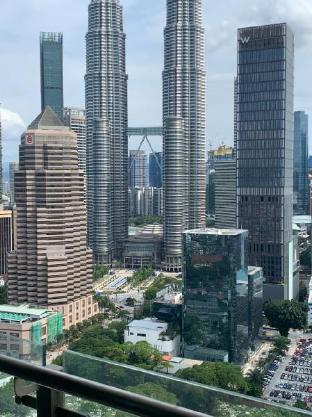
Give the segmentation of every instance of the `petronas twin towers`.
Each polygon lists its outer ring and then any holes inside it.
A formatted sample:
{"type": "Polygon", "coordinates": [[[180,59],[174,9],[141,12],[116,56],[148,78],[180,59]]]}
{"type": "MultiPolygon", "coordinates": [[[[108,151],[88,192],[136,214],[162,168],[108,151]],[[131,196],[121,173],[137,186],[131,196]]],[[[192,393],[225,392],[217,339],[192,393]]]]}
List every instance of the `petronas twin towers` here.
{"type": "MultiPolygon", "coordinates": [[[[89,245],[93,250],[95,263],[111,263],[112,259],[120,256],[124,242],[127,237],[128,215],[127,192],[128,177],[127,170],[128,143],[127,132],[127,80],[125,60],[125,34],[123,33],[122,10],[119,0],[91,0],[89,7],[89,27],[87,38],[86,107],[87,113],[87,185],[88,235],[89,245]]],[[[165,30],[165,45],[163,83],[164,164],[164,241],[165,269],[178,271],[181,267],[182,241],[182,233],[185,229],[204,227],[205,223],[205,91],[204,32],[202,10],[202,0],[167,0],[167,24],[165,30]]]]}

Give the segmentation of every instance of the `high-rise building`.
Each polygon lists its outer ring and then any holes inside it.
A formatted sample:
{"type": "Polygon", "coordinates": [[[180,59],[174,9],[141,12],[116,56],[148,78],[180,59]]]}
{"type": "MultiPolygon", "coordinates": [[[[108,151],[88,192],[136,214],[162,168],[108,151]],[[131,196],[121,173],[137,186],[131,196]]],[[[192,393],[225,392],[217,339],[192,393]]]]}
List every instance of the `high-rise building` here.
{"type": "Polygon", "coordinates": [[[129,188],[140,187],[146,187],[148,182],[146,177],[147,169],[147,156],[145,150],[130,150],[129,155],[129,188]]]}
{"type": "Polygon", "coordinates": [[[63,43],[63,33],[43,32],[40,35],[40,42],[41,86],[41,109],[44,110],[46,106],[50,106],[57,114],[61,119],[63,116],[63,43]]]}
{"type": "Polygon", "coordinates": [[[75,132],[77,136],[78,153],[79,163],[79,168],[85,172],[86,172],[86,113],[84,109],[73,107],[64,107],[64,121],[65,125],[75,132]]]}
{"type": "Polygon", "coordinates": [[[294,36],[287,24],[275,24],[264,26],[243,28],[238,30],[237,114],[237,146],[238,226],[249,231],[249,243],[250,265],[261,266],[266,280],[265,293],[271,298],[282,298],[291,299],[293,295],[293,255],[292,218],[293,204],[292,200],[293,186],[293,107],[294,85],[294,36]]]}
{"type": "Polygon", "coordinates": [[[2,152],[2,125],[1,112],[0,114],[0,206],[2,203],[3,185],[3,169],[2,152]]]}
{"type": "Polygon", "coordinates": [[[215,228],[237,228],[237,206],[236,183],[236,161],[232,159],[227,159],[215,161],[214,165],[215,169],[215,228]]]}
{"type": "Polygon", "coordinates": [[[15,198],[17,210],[16,250],[8,256],[8,294],[10,303],[25,303],[60,311],[64,314],[65,328],[87,319],[97,312],[97,306],[92,299],[92,253],[86,243],[86,210],[84,200],[84,172],[78,169],[78,159],[76,134],[63,124],[51,108],[47,107],[30,125],[21,138],[19,154],[19,169],[15,175],[15,198]]]}
{"type": "Polygon", "coordinates": [[[162,188],[162,173],[163,157],[163,153],[161,152],[157,152],[155,153],[151,153],[149,157],[149,186],[152,187],[158,188],[162,188]]]}
{"type": "Polygon", "coordinates": [[[13,215],[13,211],[9,210],[4,210],[0,203],[0,279],[7,279],[7,260],[8,252],[12,251],[14,247],[14,238],[13,215]]]}
{"type": "Polygon", "coordinates": [[[184,296],[182,333],[184,356],[188,358],[209,361],[220,361],[241,362],[249,346],[249,329],[248,322],[249,318],[248,303],[248,232],[244,230],[230,229],[197,229],[188,231],[183,234],[183,268],[184,296]]]}
{"type": "Polygon", "coordinates": [[[182,245],[182,233],[186,228],[205,227],[205,100],[206,95],[205,80],[205,49],[202,0],[167,0],[167,23],[164,33],[164,50],[163,93],[164,153],[164,185],[164,239],[165,267],[169,270],[176,270],[181,268],[182,245]]]}
{"type": "Polygon", "coordinates": [[[93,251],[95,263],[110,263],[113,257],[121,257],[122,243],[126,240],[128,233],[128,161],[127,112],[127,80],[125,56],[125,35],[123,30],[122,7],[119,0],[91,0],[89,7],[89,24],[87,36],[87,55],[86,92],[87,144],[87,198],[88,220],[88,242],[93,251]]]}
{"type": "Polygon", "coordinates": [[[15,182],[15,173],[18,169],[18,162],[10,162],[9,165],[9,178],[10,202],[10,206],[13,207],[14,207],[15,203],[15,196],[14,192],[15,182]]]}
{"type": "Polygon", "coordinates": [[[305,215],[309,214],[309,193],[310,189],[309,178],[309,169],[308,164],[309,152],[308,148],[309,144],[308,129],[308,115],[303,111],[296,111],[294,114],[294,154],[293,177],[293,196],[294,200],[293,203],[294,215],[305,215]]]}
{"type": "Polygon", "coordinates": [[[129,188],[129,217],[151,216],[155,216],[159,217],[163,215],[163,192],[162,188],[147,187],[137,188],[129,188]]]}

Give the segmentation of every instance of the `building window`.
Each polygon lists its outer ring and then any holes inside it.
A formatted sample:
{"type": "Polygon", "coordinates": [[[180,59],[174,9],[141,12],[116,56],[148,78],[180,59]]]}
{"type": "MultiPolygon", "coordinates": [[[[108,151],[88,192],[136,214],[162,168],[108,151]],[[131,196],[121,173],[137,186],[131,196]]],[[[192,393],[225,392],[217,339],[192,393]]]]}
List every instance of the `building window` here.
{"type": "Polygon", "coordinates": [[[76,313],[76,321],[79,320],[79,313],[76,313]]]}
{"type": "Polygon", "coordinates": [[[19,338],[19,333],[10,333],[11,338],[12,337],[19,338]]]}
{"type": "Polygon", "coordinates": [[[89,307],[88,310],[88,315],[91,315],[91,307],[89,307]]]}
{"type": "Polygon", "coordinates": [[[146,334],[140,333],[138,333],[137,336],[140,337],[146,337],[146,334]]]}
{"type": "Polygon", "coordinates": [[[72,313],[72,305],[70,305],[69,308],[69,312],[72,313]]]}
{"type": "Polygon", "coordinates": [[[44,337],[47,333],[47,329],[46,326],[43,326],[42,329],[42,334],[44,337]]]}
{"type": "Polygon", "coordinates": [[[130,332],[130,335],[134,335],[134,333],[132,332],[130,332]]]}

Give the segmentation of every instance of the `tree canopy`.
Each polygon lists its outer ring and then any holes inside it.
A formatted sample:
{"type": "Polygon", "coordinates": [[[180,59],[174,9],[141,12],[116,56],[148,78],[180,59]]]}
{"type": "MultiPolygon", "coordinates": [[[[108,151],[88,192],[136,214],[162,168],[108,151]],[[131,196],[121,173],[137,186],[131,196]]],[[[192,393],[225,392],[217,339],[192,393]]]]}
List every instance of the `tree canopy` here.
{"type": "Polygon", "coordinates": [[[299,330],[305,328],[307,324],[307,313],[308,309],[306,305],[298,302],[294,300],[290,301],[286,300],[287,301],[279,301],[269,302],[265,304],[264,308],[264,312],[267,319],[270,325],[275,328],[280,332],[281,336],[288,337],[289,331],[291,329],[297,329],[299,330]]]}
{"type": "Polygon", "coordinates": [[[178,372],[177,376],[184,379],[204,384],[218,387],[229,390],[243,392],[248,392],[248,385],[247,381],[242,374],[241,369],[239,366],[227,363],[219,362],[205,362],[200,365],[196,365],[192,367],[178,372]]]}
{"type": "Polygon", "coordinates": [[[80,353],[102,358],[107,358],[119,362],[131,364],[146,369],[153,370],[162,365],[162,354],[146,342],[142,341],[135,344],[129,343],[123,343],[124,335],[124,330],[126,326],[126,322],[115,321],[110,323],[108,328],[104,329],[101,325],[95,325],[90,327],[83,331],[79,339],[70,344],[69,349],[80,353]]]}
{"type": "Polygon", "coordinates": [[[280,354],[284,354],[289,349],[291,342],[287,337],[281,336],[276,338],[275,337],[273,344],[273,349],[275,353],[280,354]]]}

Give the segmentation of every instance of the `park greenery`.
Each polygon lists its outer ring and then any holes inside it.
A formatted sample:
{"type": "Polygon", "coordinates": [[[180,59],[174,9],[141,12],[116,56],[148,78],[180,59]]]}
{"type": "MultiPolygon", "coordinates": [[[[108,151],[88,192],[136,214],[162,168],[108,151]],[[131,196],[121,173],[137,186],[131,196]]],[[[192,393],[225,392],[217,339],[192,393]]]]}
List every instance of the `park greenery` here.
{"type": "Polygon", "coordinates": [[[280,332],[281,336],[288,337],[290,329],[294,329],[299,330],[304,329],[307,325],[307,314],[308,308],[306,304],[300,303],[294,300],[290,301],[286,300],[287,301],[279,301],[269,302],[265,304],[264,309],[264,313],[267,320],[270,326],[277,329],[280,332]]]}
{"type": "Polygon", "coordinates": [[[244,377],[241,370],[240,366],[228,363],[218,362],[205,362],[202,364],[193,366],[192,368],[188,368],[178,372],[177,377],[202,384],[221,388],[226,390],[239,392],[245,394],[256,396],[261,396],[261,379],[256,380],[250,376],[244,377]]]}
{"type": "Polygon", "coordinates": [[[80,338],[70,343],[69,348],[70,350],[99,358],[104,358],[113,360],[117,362],[125,363],[146,369],[153,370],[157,369],[162,366],[163,363],[162,354],[151,346],[146,342],[139,342],[135,344],[129,343],[123,343],[124,339],[124,333],[127,323],[126,321],[113,321],[105,329],[101,324],[94,325],[83,330],[80,336],[80,338]]]}
{"type": "Polygon", "coordinates": [[[129,219],[129,224],[130,226],[141,227],[148,225],[157,224],[161,224],[164,222],[163,221],[162,217],[158,216],[140,216],[138,217],[133,217],[129,219]]]}
{"type": "Polygon", "coordinates": [[[162,274],[159,274],[157,278],[154,281],[147,289],[145,292],[144,296],[145,300],[153,300],[155,299],[158,292],[164,289],[168,286],[172,286],[173,288],[177,290],[181,290],[182,282],[182,281],[176,278],[172,277],[167,277],[162,274]]]}
{"type": "Polygon", "coordinates": [[[7,304],[8,301],[7,288],[6,286],[0,286],[0,304],[7,304]]]}
{"type": "Polygon", "coordinates": [[[107,295],[100,294],[96,293],[93,297],[94,299],[98,304],[100,310],[104,310],[107,309],[111,311],[111,312],[115,312],[116,310],[115,304],[113,303],[107,295]]]}
{"type": "Polygon", "coordinates": [[[132,276],[128,278],[128,282],[131,286],[132,287],[137,287],[150,277],[153,272],[153,269],[151,268],[145,268],[143,267],[134,272],[132,276]]]}
{"type": "Polygon", "coordinates": [[[94,265],[93,270],[93,280],[94,282],[99,280],[103,278],[104,276],[108,274],[110,269],[108,266],[104,265],[94,265]]]}

